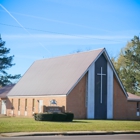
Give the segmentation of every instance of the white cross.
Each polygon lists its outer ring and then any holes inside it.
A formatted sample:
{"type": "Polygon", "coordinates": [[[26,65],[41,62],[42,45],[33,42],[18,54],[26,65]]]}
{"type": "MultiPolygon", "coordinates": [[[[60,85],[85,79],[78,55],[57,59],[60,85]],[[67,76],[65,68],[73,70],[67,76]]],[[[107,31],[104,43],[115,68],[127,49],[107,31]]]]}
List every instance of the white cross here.
{"type": "Polygon", "coordinates": [[[100,94],[101,98],[100,99],[100,103],[102,103],[102,76],[105,76],[107,74],[103,74],[102,71],[102,66],[101,69],[101,73],[98,73],[96,74],[101,76],[101,90],[100,94]]]}

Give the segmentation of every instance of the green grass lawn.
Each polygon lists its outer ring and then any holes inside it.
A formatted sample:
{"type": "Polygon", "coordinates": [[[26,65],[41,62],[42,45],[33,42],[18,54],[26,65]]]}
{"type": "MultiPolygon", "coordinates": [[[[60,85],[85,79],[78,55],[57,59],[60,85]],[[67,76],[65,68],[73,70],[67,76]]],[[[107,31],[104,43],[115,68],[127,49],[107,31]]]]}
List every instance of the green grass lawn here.
{"type": "Polygon", "coordinates": [[[36,121],[32,118],[22,118],[14,117],[10,118],[6,117],[4,118],[0,118],[0,133],[11,132],[53,132],[57,131],[55,132],[76,131],[122,131],[129,131],[140,130],[140,121],[122,121],[104,120],[75,120],[72,122],[46,122],[36,121]]]}

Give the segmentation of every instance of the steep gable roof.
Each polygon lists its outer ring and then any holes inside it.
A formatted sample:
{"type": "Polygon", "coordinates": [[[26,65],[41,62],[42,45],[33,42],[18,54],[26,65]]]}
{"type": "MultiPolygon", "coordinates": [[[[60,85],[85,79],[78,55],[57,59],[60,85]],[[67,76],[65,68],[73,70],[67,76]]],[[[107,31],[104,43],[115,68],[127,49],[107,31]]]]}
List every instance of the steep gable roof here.
{"type": "Polygon", "coordinates": [[[57,95],[66,95],[70,93],[70,92],[76,85],[88,70],[91,64],[95,62],[101,55],[102,54],[104,54],[112,69],[126,97],[128,97],[128,95],[124,88],[124,87],[120,79],[117,74],[113,65],[106,51],[107,50],[103,48],[101,49],[93,50],[91,51],[78,53],[64,56],[46,59],[38,60],[34,62],[21,79],[16,85],[9,93],[8,96],[36,96],[57,95]]]}
{"type": "Polygon", "coordinates": [[[81,77],[84,72],[87,71],[88,68],[97,57],[101,55],[104,50],[103,48],[101,49],[91,51],[73,54],[65,56],[58,57],[46,59],[35,61],[32,65],[17,84],[16,85],[10,92],[7,96],[36,96],[55,95],[66,95],[69,91],[74,85],[81,77]]]}

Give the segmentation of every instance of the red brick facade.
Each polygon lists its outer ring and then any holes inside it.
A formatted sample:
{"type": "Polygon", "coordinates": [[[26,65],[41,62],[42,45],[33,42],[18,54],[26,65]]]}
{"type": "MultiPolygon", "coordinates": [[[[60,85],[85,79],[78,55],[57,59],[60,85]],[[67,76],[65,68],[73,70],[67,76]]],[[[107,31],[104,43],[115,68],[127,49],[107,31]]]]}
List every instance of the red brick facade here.
{"type": "Polygon", "coordinates": [[[85,75],[81,80],[75,87],[71,92],[68,96],[67,94],[66,103],[66,111],[69,112],[73,112],[76,119],[77,118],[82,119],[86,119],[87,110],[86,107],[86,81],[87,75],[85,75]]]}
{"type": "Polygon", "coordinates": [[[64,106],[66,112],[73,112],[76,119],[77,118],[82,119],[86,119],[86,107],[85,103],[86,103],[85,99],[86,95],[86,74],[74,88],[71,92],[71,93],[66,96],[55,96],[37,97],[20,97],[22,98],[17,97],[9,98],[7,100],[7,115],[10,116],[19,116],[18,112],[20,111],[20,116],[25,116],[25,101],[27,98],[27,116],[32,116],[33,112],[36,113],[37,113],[39,112],[38,107],[39,109],[39,105],[38,100],[43,100],[43,105],[45,106],[49,106],[50,104],[49,100],[55,99],[57,102],[57,106],[61,106],[60,107],[64,106]],[[34,111],[33,110],[33,99],[35,100],[34,111]],[[20,110],[18,110],[19,103],[19,99],[20,99],[20,110]],[[12,110],[12,106],[14,107],[13,112],[12,110]],[[13,101],[13,106],[12,103],[12,99],[13,101]]]}
{"type": "Polygon", "coordinates": [[[125,95],[120,86],[120,85],[115,77],[114,78],[114,96],[113,101],[114,99],[113,103],[114,101],[113,108],[114,112],[113,113],[113,118],[116,119],[126,119],[127,117],[127,109],[126,111],[127,105],[127,99],[125,95]]]}
{"type": "MultiPolygon", "coordinates": [[[[64,106],[66,106],[66,96],[51,96],[47,97],[30,97],[24,98],[26,97],[20,97],[22,98],[16,97],[7,99],[7,115],[10,116],[18,116],[18,111],[20,111],[20,116],[25,116],[25,101],[27,98],[27,116],[32,116],[33,113],[38,113],[39,111],[39,104],[38,100],[43,100],[43,105],[46,106],[50,106],[50,100],[54,99],[57,100],[57,105],[61,107],[64,106]],[[20,99],[20,110],[18,110],[18,106],[19,102],[18,100],[20,99]],[[12,99],[13,101],[13,105],[14,109],[13,110],[13,115],[12,112],[12,99]],[[34,106],[34,111],[33,108],[33,98],[34,100],[35,105],[34,106]]],[[[42,107],[42,111],[43,113],[43,109],[42,107]]]]}
{"type": "Polygon", "coordinates": [[[127,100],[127,98],[121,88],[120,85],[115,77],[114,78],[114,97],[113,101],[114,99],[113,110],[114,110],[113,115],[113,117],[116,121],[116,119],[119,120],[117,119],[124,120],[140,120],[140,116],[137,116],[137,102],[132,101],[134,102],[132,102],[127,100]]]}

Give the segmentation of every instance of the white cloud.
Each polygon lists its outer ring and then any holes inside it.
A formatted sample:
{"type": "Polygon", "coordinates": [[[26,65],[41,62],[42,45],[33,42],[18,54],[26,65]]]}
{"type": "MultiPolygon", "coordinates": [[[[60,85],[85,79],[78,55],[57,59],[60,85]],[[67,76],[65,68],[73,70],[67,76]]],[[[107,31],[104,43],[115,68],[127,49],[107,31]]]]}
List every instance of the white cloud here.
{"type": "Polygon", "coordinates": [[[33,39],[80,39],[78,40],[83,39],[81,40],[85,39],[85,40],[87,39],[92,40],[90,39],[101,40],[106,40],[106,41],[110,40],[114,41],[117,40],[115,41],[119,40],[130,39],[132,38],[132,36],[122,35],[123,36],[116,35],[112,36],[114,35],[81,35],[79,34],[75,35],[59,34],[31,34],[33,35],[20,34],[14,35],[16,34],[12,35],[14,34],[3,34],[3,37],[9,39],[30,39],[28,40],[33,39]]]}
{"type": "Polygon", "coordinates": [[[127,36],[127,35],[122,36],[116,35],[112,36],[106,35],[70,35],[52,34],[37,34],[29,35],[23,34],[15,35],[10,34],[12,35],[3,35],[4,40],[12,45],[12,42],[14,45],[15,41],[17,45],[13,47],[20,46],[20,48],[37,48],[41,47],[44,48],[45,52],[46,50],[48,54],[52,56],[52,52],[47,48],[50,46],[58,46],[67,45],[65,46],[72,45],[97,45],[118,44],[125,44],[132,39],[132,36],[127,36]]]}

